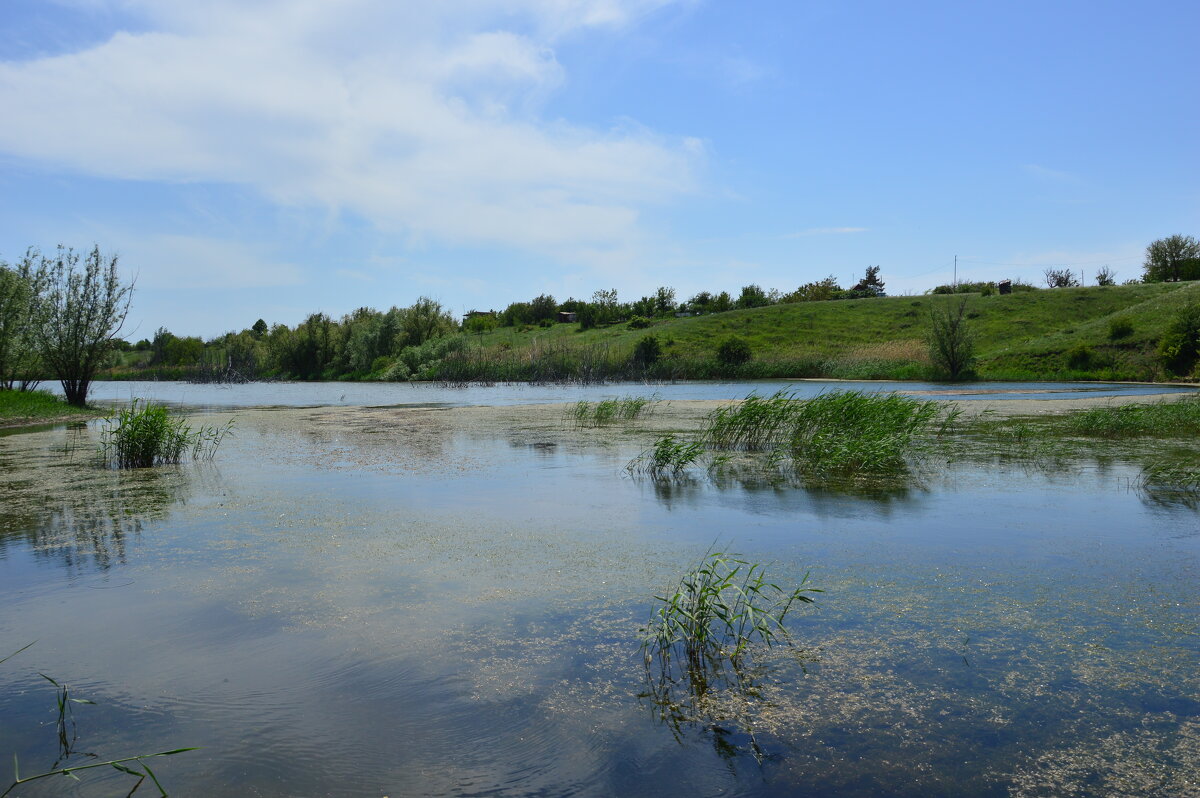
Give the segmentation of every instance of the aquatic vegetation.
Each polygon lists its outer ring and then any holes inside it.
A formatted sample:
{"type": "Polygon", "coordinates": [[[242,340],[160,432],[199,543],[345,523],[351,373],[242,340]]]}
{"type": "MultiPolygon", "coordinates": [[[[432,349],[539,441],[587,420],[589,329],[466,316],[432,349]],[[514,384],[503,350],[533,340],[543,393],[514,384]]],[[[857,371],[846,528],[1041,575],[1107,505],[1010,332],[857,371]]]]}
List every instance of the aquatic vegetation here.
{"type": "Polygon", "coordinates": [[[1115,405],[1080,411],[1050,421],[1050,430],[1059,425],[1064,431],[1074,434],[1095,437],[1170,436],[1200,433],[1200,399],[1191,397],[1178,401],[1167,401],[1150,404],[1115,405]]]}
{"type": "Polygon", "coordinates": [[[811,474],[885,473],[903,470],[908,457],[917,450],[925,435],[946,430],[953,422],[953,416],[945,417],[935,431],[942,410],[937,402],[917,399],[894,393],[882,395],[854,391],[823,394],[799,405],[788,444],[797,468],[811,474]]]}
{"type": "Polygon", "coordinates": [[[101,435],[101,447],[105,460],[118,468],[140,468],[163,464],[178,463],[188,451],[194,459],[211,459],[224,438],[231,433],[233,420],[221,427],[209,426],[191,427],[184,418],[174,415],[164,406],[146,403],[139,406],[139,401],[134,399],[128,408],[121,408],[115,416],[110,416],[101,435]]]}
{"type": "Polygon", "coordinates": [[[567,416],[578,427],[595,427],[602,426],[618,421],[630,421],[651,415],[661,400],[657,395],[646,397],[629,395],[618,398],[611,398],[592,403],[585,400],[579,401],[567,411],[567,416]]]}
{"type": "MultiPolygon", "coordinates": [[[[753,665],[754,647],[792,643],[783,621],[794,604],[815,602],[809,594],[823,592],[809,585],[807,572],[795,590],[787,591],[765,577],[764,567],[731,553],[710,551],[664,595],[655,597],[657,605],[643,631],[642,650],[649,690],[642,697],[651,697],[663,716],[676,727],[683,721],[705,718],[715,692],[733,692],[740,704],[755,699],[763,673],[753,665]]],[[[743,723],[755,755],[761,754],[751,728],[743,723]]]]}
{"type": "Polygon", "coordinates": [[[1144,466],[1138,480],[1138,488],[1149,491],[1166,491],[1180,493],[1200,493],[1200,466],[1193,462],[1160,462],[1151,463],[1144,466]]]}
{"type": "Polygon", "coordinates": [[[945,434],[955,423],[959,411],[952,406],[945,412],[939,403],[895,394],[873,394],[855,391],[825,393],[808,400],[799,400],[785,390],[766,398],[752,394],[739,405],[719,409],[710,416],[701,439],[715,450],[770,451],[775,465],[785,449],[796,468],[811,475],[899,472],[926,437],[945,434]]]}
{"type": "MultiPolygon", "coordinates": [[[[161,798],[165,798],[168,794],[157,777],[144,760],[152,758],[170,756],[199,749],[190,747],[113,759],[76,766],[59,767],[59,763],[75,754],[74,746],[79,738],[73,712],[73,704],[95,704],[94,701],[73,697],[68,686],[39,671],[41,677],[52,684],[56,691],[57,720],[56,725],[59,749],[59,757],[47,771],[21,778],[19,764],[15,753],[13,759],[14,774],[12,783],[0,794],[0,798],[6,798],[19,786],[53,776],[60,775],[79,781],[76,772],[98,768],[109,767],[139,779],[126,795],[132,796],[148,776],[159,791],[161,798]]],[[[30,643],[20,649],[0,659],[0,665],[35,644],[30,643]]]]}
{"type": "Polygon", "coordinates": [[[653,447],[645,451],[628,463],[625,469],[631,473],[642,473],[657,479],[666,476],[678,476],[694,463],[704,454],[705,446],[699,441],[678,441],[674,435],[666,435],[659,438],[653,447]]]}

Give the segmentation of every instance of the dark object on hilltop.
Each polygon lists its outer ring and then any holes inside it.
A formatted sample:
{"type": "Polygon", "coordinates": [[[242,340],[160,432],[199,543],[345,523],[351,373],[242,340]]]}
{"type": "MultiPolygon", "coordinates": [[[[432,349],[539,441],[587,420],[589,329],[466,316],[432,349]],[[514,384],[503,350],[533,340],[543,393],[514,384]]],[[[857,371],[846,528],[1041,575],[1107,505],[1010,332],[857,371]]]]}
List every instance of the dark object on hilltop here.
{"type": "Polygon", "coordinates": [[[1012,281],[1008,279],[1003,279],[997,284],[999,295],[1008,295],[1012,294],[1012,281]]]}

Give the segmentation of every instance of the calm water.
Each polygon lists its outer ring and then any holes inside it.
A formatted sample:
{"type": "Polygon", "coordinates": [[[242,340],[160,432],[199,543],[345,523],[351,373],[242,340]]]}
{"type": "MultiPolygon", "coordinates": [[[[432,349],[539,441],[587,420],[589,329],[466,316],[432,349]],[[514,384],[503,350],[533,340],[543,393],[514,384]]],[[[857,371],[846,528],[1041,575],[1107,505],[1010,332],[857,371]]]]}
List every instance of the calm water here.
{"type": "MultiPolygon", "coordinates": [[[[622,395],[659,396],[665,399],[741,399],[753,390],[768,395],[784,388],[804,397],[831,390],[893,391],[916,394],[934,394],[942,398],[965,400],[995,398],[1018,399],[1062,399],[1092,396],[1125,396],[1196,391],[1192,388],[1156,385],[1109,383],[1004,383],[834,382],[811,380],[728,382],[695,381],[659,384],[630,383],[589,386],[506,384],[484,386],[448,387],[431,383],[280,382],[237,385],[214,385],[179,382],[122,381],[93,383],[89,399],[101,403],[128,403],[132,397],[184,406],[218,409],[271,406],[309,407],[320,406],[383,406],[428,405],[461,406],[573,402],[622,395]]],[[[62,393],[58,383],[46,383],[43,387],[62,393]]]]}
{"type": "MultiPolygon", "coordinates": [[[[243,413],[215,462],[119,474],[93,465],[94,427],[0,437],[0,656],[36,639],[35,646],[0,666],[0,763],[18,752],[25,775],[55,761],[54,692],[39,670],[98,704],[76,707],[80,751],[107,757],[194,745],[203,750],[161,760],[156,770],[173,794],[210,796],[593,795],[1195,795],[1200,753],[1200,514],[1183,503],[1147,497],[1129,486],[1136,472],[1118,459],[1031,468],[970,463],[871,498],[704,476],[668,487],[628,477],[621,469],[641,444],[621,434],[583,445],[544,429],[463,431],[434,420],[410,435],[380,435],[372,417],[297,412],[243,413]],[[645,698],[637,636],[655,592],[697,560],[715,540],[766,563],[779,581],[796,582],[806,571],[825,594],[794,618],[795,650],[775,649],[759,703],[710,723],[665,725],[645,698]],[[764,756],[751,755],[746,728],[754,731],[764,756]]],[[[262,404],[261,391],[304,405],[320,390],[373,390],[371,403],[456,402],[468,394],[402,386],[294,385],[221,389],[166,384],[160,398],[207,404],[262,404]]],[[[78,786],[59,778],[33,786],[21,795],[124,795],[129,779],[95,771],[78,786]]],[[[577,395],[568,389],[496,389],[495,396],[577,395]]]]}

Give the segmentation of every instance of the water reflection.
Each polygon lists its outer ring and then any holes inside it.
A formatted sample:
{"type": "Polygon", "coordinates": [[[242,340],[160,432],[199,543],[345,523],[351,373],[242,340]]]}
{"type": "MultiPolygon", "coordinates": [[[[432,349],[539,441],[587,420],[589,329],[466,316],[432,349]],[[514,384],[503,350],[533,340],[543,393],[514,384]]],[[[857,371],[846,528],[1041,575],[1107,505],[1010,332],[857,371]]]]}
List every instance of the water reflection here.
{"type": "Polygon", "coordinates": [[[59,565],[73,574],[88,571],[104,571],[126,562],[132,546],[148,523],[166,516],[170,506],[185,501],[191,489],[186,475],[178,468],[136,469],[118,472],[86,465],[70,474],[57,473],[62,469],[43,469],[37,480],[5,480],[5,511],[0,520],[0,557],[10,557],[14,547],[30,551],[36,559],[59,565]]]}

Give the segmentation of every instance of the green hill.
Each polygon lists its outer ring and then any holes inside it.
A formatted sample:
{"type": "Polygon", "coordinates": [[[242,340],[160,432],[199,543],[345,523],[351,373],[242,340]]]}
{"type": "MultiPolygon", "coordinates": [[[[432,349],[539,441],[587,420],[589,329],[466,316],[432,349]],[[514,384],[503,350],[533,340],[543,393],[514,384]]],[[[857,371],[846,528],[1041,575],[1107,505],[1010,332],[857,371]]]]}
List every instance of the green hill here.
{"type": "Polygon", "coordinates": [[[985,379],[1071,379],[1148,380],[1165,379],[1155,359],[1155,345],[1177,309],[1200,300],[1200,282],[1036,290],[1004,295],[910,296],[786,304],[693,317],[656,319],[646,328],[632,329],[628,323],[581,331],[578,324],[556,324],[549,327],[501,328],[471,338],[471,347],[452,363],[444,360],[441,377],[452,379],[528,379],[581,376],[629,361],[637,342],[649,334],[657,338],[663,354],[649,370],[650,376],[687,378],[816,376],[869,379],[910,379],[931,376],[924,340],[934,303],[956,302],[963,296],[968,300],[968,322],[977,339],[978,376],[985,379]],[[741,367],[721,369],[714,356],[719,343],[733,335],[748,341],[754,359],[741,367]]]}

